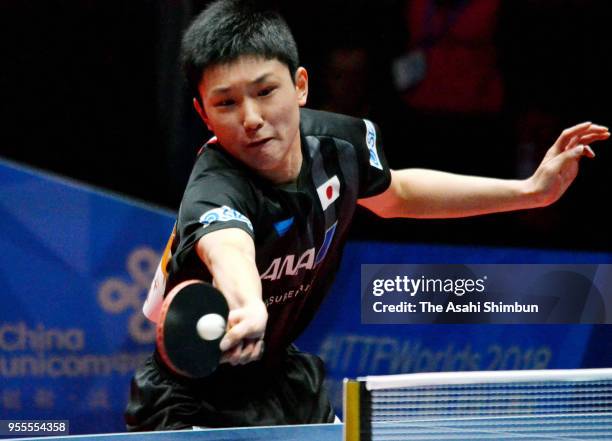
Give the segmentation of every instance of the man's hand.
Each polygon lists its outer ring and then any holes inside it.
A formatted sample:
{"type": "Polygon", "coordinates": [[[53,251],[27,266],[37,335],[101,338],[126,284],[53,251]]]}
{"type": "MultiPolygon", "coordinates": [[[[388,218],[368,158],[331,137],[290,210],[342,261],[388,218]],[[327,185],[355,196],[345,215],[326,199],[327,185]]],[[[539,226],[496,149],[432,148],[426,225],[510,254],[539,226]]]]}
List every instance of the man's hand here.
{"type": "Polygon", "coordinates": [[[577,176],[579,161],[582,155],[594,159],[595,155],[589,144],[593,142],[607,139],[611,136],[607,127],[586,122],[564,130],[558,139],[548,151],[534,174],[527,180],[529,188],[535,199],[537,206],[547,206],[558,200],[565,192],[577,176]]]}
{"type": "Polygon", "coordinates": [[[260,301],[254,301],[249,304],[230,311],[228,319],[228,330],[221,342],[220,347],[223,352],[220,363],[229,363],[233,365],[244,364],[260,359],[263,354],[263,339],[267,321],[267,310],[264,303],[260,301]]]}

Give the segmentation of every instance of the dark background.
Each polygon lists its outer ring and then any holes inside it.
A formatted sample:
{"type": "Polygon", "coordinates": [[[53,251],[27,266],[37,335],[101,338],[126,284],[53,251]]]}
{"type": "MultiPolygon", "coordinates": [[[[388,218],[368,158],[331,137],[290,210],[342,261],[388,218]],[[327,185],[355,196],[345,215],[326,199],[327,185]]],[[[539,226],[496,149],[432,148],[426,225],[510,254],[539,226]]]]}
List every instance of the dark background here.
{"type": "MultiPolygon", "coordinates": [[[[611,125],[609,78],[612,74],[611,39],[608,31],[612,7],[607,1],[577,0],[401,0],[317,0],[308,2],[274,2],[286,18],[298,42],[302,63],[309,70],[311,80],[310,107],[339,111],[374,120],[384,131],[386,152],[392,167],[428,167],[457,172],[510,178],[527,176],[563,128],[585,120],[611,125]],[[426,45],[448,44],[470,53],[487,53],[489,57],[451,64],[445,78],[459,87],[477,78],[480,62],[499,79],[503,94],[492,111],[416,107],[394,86],[391,68],[395,59],[410,51],[418,31],[406,16],[406,11],[418,4],[429,5],[421,24],[435,35],[426,45]],[[494,5],[495,14],[478,18],[465,25],[462,39],[447,35],[469,9],[494,5]],[[477,34],[479,19],[492,33],[477,34]]],[[[178,206],[196,151],[208,136],[192,108],[177,63],[180,35],[192,17],[206,5],[206,1],[157,0],[5,0],[0,3],[1,55],[0,85],[2,118],[0,156],[47,170],[175,210],[178,206]]],[[[352,233],[357,238],[611,251],[610,219],[607,211],[611,164],[610,142],[595,145],[596,161],[583,160],[579,177],[564,198],[552,207],[524,212],[457,220],[381,220],[359,211],[352,233]]]]}

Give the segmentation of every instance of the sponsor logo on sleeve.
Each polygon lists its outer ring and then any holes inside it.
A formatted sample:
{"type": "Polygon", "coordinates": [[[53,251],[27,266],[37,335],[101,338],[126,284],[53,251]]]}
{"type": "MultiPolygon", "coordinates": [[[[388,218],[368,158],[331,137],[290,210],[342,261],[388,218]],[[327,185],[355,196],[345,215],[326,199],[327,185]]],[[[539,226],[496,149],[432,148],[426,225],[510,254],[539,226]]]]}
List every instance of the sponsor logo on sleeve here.
{"type": "Polygon", "coordinates": [[[231,208],[226,206],[222,206],[222,207],[211,209],[200,216],[199,221],[203,226],[203,228],[206,228],[212,224],[218,222],[237,221],[245,223],[252,232],[253,228],[252,224],[248,218],[239,212],[231,208]]]}
{"type": "Polygon", "coordinates": [[[376,143],[377,137],[375,128],[373,123],[366,119],[362,121],[364,121],[366,128],[366,144],[368,148],[369,152],[369,159],[370,165],[381,170],[383,169],[382,165],[380,161],[376,147],[376,143]]]}
{"type": "Polygon", "coordinates": [[[339,197],[340,193],[340,182],[336,174],[334,176],[318,187],[317,191],[323,210],[325,210],[339,197]]]}

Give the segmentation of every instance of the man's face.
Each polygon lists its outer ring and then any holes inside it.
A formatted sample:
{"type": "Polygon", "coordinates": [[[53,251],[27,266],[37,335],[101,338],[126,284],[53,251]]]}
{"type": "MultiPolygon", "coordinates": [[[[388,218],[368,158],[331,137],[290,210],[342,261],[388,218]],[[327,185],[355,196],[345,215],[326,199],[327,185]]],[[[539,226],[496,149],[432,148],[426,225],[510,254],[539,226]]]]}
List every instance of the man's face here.
{"type": "Polygon", "coordinates": [[[290,181],[298,175],[301,162],[301,148],[299,132],[299,107],[306,103],[307,91],[307,72],[302,68],[297,69],[295,85],[292,80],[287,66],[275,59],[269,60],[250,56],[240,58],[234,62],[212,66],[205,71],[199,86],[203,107],[194,100],[195,107],[208,127],[217,137],[221,145],[233,156],[263,176],[277,183],[290,181]]]}

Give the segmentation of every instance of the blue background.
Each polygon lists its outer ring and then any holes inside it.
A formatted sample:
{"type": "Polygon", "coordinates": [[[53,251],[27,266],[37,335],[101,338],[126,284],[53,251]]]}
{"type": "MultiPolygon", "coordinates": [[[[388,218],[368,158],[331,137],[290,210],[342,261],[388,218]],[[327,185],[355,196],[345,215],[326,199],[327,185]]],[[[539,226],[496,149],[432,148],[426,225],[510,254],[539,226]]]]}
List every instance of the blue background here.
{"type": "MultiPolygon", "coordinates": [[[[171,213],[5,162],[0,163],[0,291],[2,298],[0,313],[0,419],[70,419],[71,434],[124,431],[122,415],[134,366],[152,350],[153,330],[139,311],[150,280],[175,219],[171,213]]],[[[318,315],[298,342],[301,349],[317,353],[327,362],[328,382],[337,412],[341,411],[341,380],[359,375],[444,370],[600,367],[612,365],[611,327],[604,325],[368,325],[360,324],[360,266],[367,263],[611,263],[612,254],[515,249],[349,242],[333,289],[318,315]]]]}

